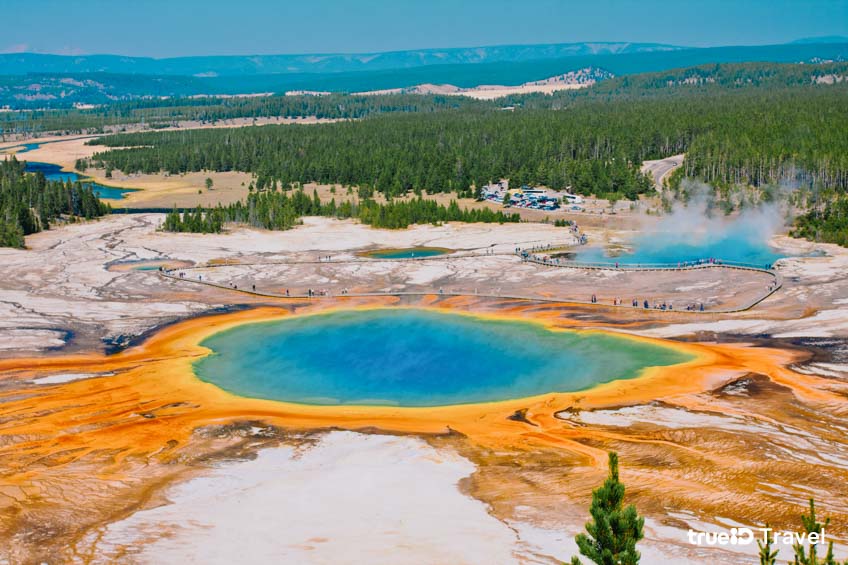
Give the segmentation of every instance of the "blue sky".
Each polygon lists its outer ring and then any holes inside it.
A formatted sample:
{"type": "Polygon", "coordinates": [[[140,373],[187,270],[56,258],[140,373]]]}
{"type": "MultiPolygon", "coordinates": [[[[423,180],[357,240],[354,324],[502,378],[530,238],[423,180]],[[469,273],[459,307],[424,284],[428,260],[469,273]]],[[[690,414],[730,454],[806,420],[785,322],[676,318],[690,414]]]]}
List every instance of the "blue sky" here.
{"type": "Polygon", "coordinates": [[[111,53],[160,57],[196,55],[389,51],[433,47],[452,47],[507,44],[597,41],[634,41],[699,46],[781,43],[803,37],[827,35],[848,35],[848,0],[678,0],[674,2],[654,0],[427,0],[309,0],[303,1],[277,0],[2,0],[3,29],[0,35],[0,52],[28,51],[71,54],[111,53]]]}

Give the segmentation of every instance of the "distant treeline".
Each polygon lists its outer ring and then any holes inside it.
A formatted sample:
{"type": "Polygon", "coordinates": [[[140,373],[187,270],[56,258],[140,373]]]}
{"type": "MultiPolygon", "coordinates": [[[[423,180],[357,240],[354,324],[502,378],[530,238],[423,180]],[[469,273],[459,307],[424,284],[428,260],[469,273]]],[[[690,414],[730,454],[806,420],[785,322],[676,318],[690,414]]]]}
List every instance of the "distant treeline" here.
{"type": "Polygon", "coordinates": [[[402,94],[368,96],[337,93],[321,96],[315,95],[238,97],[147,97],[104,104],[95,108],[18,111],[0,113],[0,133],[22,133],[33,134],[50,131],[61,131],[73,133],[97,133],[108,127],[143,123],[158,128],[170,127],[180,121],[195,120],[209,122],[238,118],[289,117],[312,116],[335,119],[356,119],[383,113],[412,112],[430,112],[446,110],[469,109],[496,111],[504,107],[560,109],[582,100],[607,100],[613,98],[667,97],[765,87],[772,89],[808,86],[837,77],[848,79],[848,63],[796,64],[761,63],[729,63],[708,65],[621,77],[600,82],[590,88],[561,91],[553,95],[537,94],[516,95],[493,101],[482,101],[458,96],[402,94]]]}
{"type": "Polygon", "coordinates": [[[0,162],[0,247],[24,247],[24,236],[44,230],[49,229],[51,223],[60,219],[73,222],[80,218],[89,219],[107,214],[110,210],[109,206],[103,203],[92,193],[91,189],[79,183],[48,182],[42,174],[24,174],[24,162],[19,162],[13,157],[0,162]]]}
{"type": "Polygon", "coordinates": [[[506,96],[500,102],[506,104],[515,104],[528,108],[548,108],[559,109],[582,100],[604,101],[617,99],[686,97],[701,94],[713,95],[747,90],[768,89],[774,91],[786,89],[809,89],[835,82],[848,82],[848,62],[836,62],[812,64],[754,63],[735,63],[711,64],[617,77],[597,83],[589,88],[559,91],[549,94],[536,93],[506,96]]]}
{"type": "Polygon", "coordinates": [[[341,219],[357,218],[363,223],[377,228],[400,229],[413,224],[440,223],[449,221],[499,223],[519,222],[519,215],[484,209],[461,209],[454,200],[447,206],[419,198],[382,204],[368,198],[358,203],[344,201],[337,205],[334,199],[328,203],[322,203],[316,192],[311,199],[302,189],[291,193],[272,191],[252,192],[245,201],[241,201],[228,205],[205,209],[199,206],[194,210],[180,213],[176,208],[167,214],[163,227],[164,231],[200,233],[220,233],[225,223],[232,222],[270,230],[287,230],[298,224],[303,216],[323,216],[341,219]]]}
{"type": "Polygon", "coordinates": [[[256,188],[312,182],[359,186],[367,194],[375,190],[394,197],[412,191],[444,192],[456,191],[463,197],[490,181],[508,177],[512,186],[532,184],[607,197],[635,199],[640,193],[652,190],[652,183],[638,172],[641,161],[686,152],[685,174],[719,185],[785,183],[815,184],[845,190],[848,184],[848,81],[836,85],[777,89],[741,89],[713,94],[658,98],[630,98],[601,101],[582,99],[561,110],[529,109],[513,112],[464,111],[383,115],[360,121],[308,126],[268,126],[253,128],[148,132],[104,137],[89,142],[116,148],[77,163],[82,171],[92,165],[118,169],[126,173],[154,173],[162,170],[175,174],[192,171],[242,171],[256,174],[256,188]]]}
{"type": "Polygon", "coordinates": [[[382,113],[416,112],[427,113],[458,109],[487,110],[495,106],[490,102],[455,96],[406,94],[364,95],[329,94],[323,95],[263,96],[222,98],[218,97],[143,99],[115,103],[92,109],[13,111],[0,113],[0,134],[24,133],[32,135],[42,132],[57,131],[72,133],[102,133],[106,128],[143,123],[154,129],[163,129],[176,126],[179,121],[197,121],[212,124],[226,119],[282,117],[286,118],[313,117],[325,119],[358,119],[382,113]]]}

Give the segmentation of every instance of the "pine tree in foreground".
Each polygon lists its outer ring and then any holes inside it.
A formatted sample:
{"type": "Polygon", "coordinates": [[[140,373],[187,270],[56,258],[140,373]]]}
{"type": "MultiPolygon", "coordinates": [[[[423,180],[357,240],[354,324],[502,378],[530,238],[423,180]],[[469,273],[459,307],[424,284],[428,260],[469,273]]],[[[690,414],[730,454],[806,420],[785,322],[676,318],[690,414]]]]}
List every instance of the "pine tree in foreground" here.
{"type": "MultiPolygon", "coordinates": [[[[794,559],[791,565],[839,565],[833,554],[833,542],[829,541],[827,552],[823,558],[819,558],[817,554],[817,546],[811,543],[808,548],[798,542],[793,545],[793,549],[795,554],[794,559]]],[[[816,517],[814,499],[809,499],[809,514],[802,514],[801,519],[804,531],[808,535],[812,533],[817,533],[820,537],[825,529],[830,523],[830,518],[827,518],[824,523],[818,522],[816,517]]]]}
{"type": "MultiPolygon", "coordinates": [[[[612,451],[609,455],[609,475],[601,487],[593,491],[590,513],[593,520],[586,524],[587,534],[578,534],[575,539],[581,554],[598,565],[638,565],[641,555],[636,549],[636,543],[643,538],[644,518],[640,517],[634,505],[622,506],[626,487],[619,481],[618,454],[612,451]]],[[[580,565],[581,561],[576,557],[572,557],[571,565],[580,565]]]]}
{"type": "MultiPolygon", "coordinates": [[[[764,540],[757,540],[757,544],[759,548],[759,561],[760,565],[776,565],[776,561],[778,553],[778,550],[773,550],[772,547],[774,539],[774,535],[768,532],[764,540]]],[[[768,529],[770,525],[766,524],[766,528],[768,529]]]]}

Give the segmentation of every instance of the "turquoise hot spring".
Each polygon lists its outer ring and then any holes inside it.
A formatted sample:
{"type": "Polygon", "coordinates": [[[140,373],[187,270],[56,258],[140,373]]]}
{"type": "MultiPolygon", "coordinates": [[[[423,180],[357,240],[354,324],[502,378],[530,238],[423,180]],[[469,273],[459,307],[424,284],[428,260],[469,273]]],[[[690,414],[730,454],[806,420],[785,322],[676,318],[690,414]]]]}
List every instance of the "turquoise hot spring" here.
{"type": "Polygon", "coordinates": [[[768,244],[767,238],[756,224],[750,224],[740,221],[723,227],[720,232],[699,233],[695,231],[687,233],[657,231],[640,234],[631,242],[632,246],[630,250],[616,254],[611,254],[601,246],[591,246],[578,250],[575,259],[580,262],[609,264],[618,263],[625,266],[652,265],[673,266],[677,264],[713,260],[761,268],[771,268],[774,262],[786,256],[768,244]]]}
{"type": "Polygon", "coordinates": [[[399,308],[338,311],[242,325],[213,335],[201,343],[213,352],[195,363],[194,372],[201,379],[240,396],[315,405],[390,405],[414,407],[454,405],[518,399],[547,393],[579,391],[610,381],[638,377],[646,367],[671,365],[689,361],[692,357],[675,349],[611,334],[550,329],[537,322],[486,318],[428,310],[399,308]]]}
{"type": "Polygon", "coordinates": [[[371,251],[364,253],[365,256],[376,259],[409,259],[433,257],[447,254],[452,251],[448,249],[429,247],[413,247],[409,248],[389,249],[371,251]]]}

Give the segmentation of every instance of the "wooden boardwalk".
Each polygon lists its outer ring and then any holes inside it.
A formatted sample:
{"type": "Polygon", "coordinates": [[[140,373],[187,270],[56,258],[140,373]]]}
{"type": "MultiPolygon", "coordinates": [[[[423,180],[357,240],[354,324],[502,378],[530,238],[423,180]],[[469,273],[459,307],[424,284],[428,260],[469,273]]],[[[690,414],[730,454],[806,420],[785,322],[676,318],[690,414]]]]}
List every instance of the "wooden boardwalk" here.
{"type": "Polygon", "coordinates": [[[266,298],[316,300],[352,297],[405,296],[426,296],[473,297],[558,303],[669,314],[696,315],[737,313],[749,310],[779,290],[784,282],[780,273],[773,269],[766,269],[743,265],[723,263],[708,263],[677,267],[669,265],[644,266],[586,265],[564,261],[555,263],[525,256],[518,249],[513,253],[458,253],[418,258],[384,259],[365,258],[336,260],[315,260],[233,263],[225,263],[159,271],[160,276],[176,281],[207,286],[266,298]],[[763,294],[736,308],[695,310],[646,308],[623,304],[617,305],[566,298],[513,294],[456,290],[433,289],[429,291],[402,291],[313,294],[284,294],[246,288],[189,277],[184,274],[193,270],[243,266],[318,264],[343,264],[348,263],[441,261],[464,257],[493,256],[515,255],[520,260],[554,268],[567,268],[583,270],[642,271],[660,270],[665,271],[677,271],[707,269],[729,269],[759,272],[772,277],[774,281],[763,294]]]}

